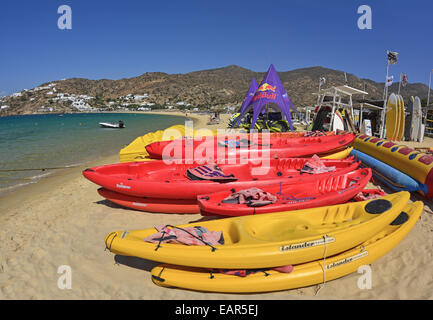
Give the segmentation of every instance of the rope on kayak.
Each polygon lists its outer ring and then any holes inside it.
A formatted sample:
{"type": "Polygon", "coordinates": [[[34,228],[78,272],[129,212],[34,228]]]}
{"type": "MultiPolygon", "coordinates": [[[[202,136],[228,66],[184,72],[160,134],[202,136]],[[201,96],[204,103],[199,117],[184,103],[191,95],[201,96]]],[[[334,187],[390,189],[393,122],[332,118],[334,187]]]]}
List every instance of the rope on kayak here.
{"type": "Polygon", "coordinates": [[[117,235],[117,233],[116,232],[112,232],[106,237],[109,238],[113,233],[114,235],[111,239],[111,241],[109,246],[108,246],[106,241],[105,245],[106,243],[106,247],[104,251],[108,250],[107,249],[111,251],[111,246],[114,239],[117,235]]]}
{"type": "Polygon", "coordinates": [[[162,234],[161,238],[160,238],[158,243],[156,247],[155,246],[155,251],[157,251],[161,246],[161,242],[163,241],[164,237],[164,235],[167,233],[164,231],[163,230],[162,234]]]}
{"type": "Polygon", "coordinates": [[[195,235],[186,230],[182,228],[170,225],[166,225],[166,227],[176,228],[177,229],[183,231],[187,233],[198,240],[202,242],[206,245],[210,247],[211,247],[212,250],[211,251],[213,252],[218,249],[217,248],[213,246],[209,243],[205,241],[204,240],[203,238],[195,236],[195,235]]]}
{"type": "Polygon", "coordinates": [[[60,169],[76,167],[79,165],[71,165],[69,166],[54,167],[38,168],[31,168],[13,169],[0,169],[0,172],[9,172],[26,171],[42,171],[49,170],[60,169]]]}
{"type": "MultiPolygon", "coordinates": [[[[182,228],[170,225],[166,225],[165,227],[169,227],[177,229],[183,231],[187,233],[198,240],[202,242],[206,245],[211,247],[212,250],[210,251],[214,252],[217,248],[216,248],[202,239],[203,238],[198,237],[186,230],[182,228]]],[[[161,244],[164,238],[164,236],[166,233],[164,230],[161,238],[160,238],[155,250],[156,252],[161,246],[161,244]]]]}
{"type": "Polygon", "coordinates": [[[327,245],[327,241],[328,235],[325,235],[323,236],[325,248],[324,249],[323,267],[323,281],[321,285],[320,284],[317,290],[316,289],[315,296],[319,293],[319,292],[325,285],[326,280],[325,275],[326,267],[326,263],[327,245]]]}

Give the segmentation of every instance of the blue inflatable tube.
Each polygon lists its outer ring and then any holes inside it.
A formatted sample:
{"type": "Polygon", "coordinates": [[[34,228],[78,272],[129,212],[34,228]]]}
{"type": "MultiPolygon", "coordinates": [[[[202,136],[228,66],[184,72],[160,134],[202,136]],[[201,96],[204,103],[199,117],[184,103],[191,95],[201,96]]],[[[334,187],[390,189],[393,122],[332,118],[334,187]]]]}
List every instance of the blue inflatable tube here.
{"type": "Polygon", "coordinates": [[[350,154],[356,158],[354,159],[360,160],[363,164],[372,169],[373,176],[391,189],[396,192],[401,191],[407,191],[411,192],[416,191],[428,192],[428,187],[416,180],[400,171],[368,155],[357,150],[352,150],[350,154]]]}

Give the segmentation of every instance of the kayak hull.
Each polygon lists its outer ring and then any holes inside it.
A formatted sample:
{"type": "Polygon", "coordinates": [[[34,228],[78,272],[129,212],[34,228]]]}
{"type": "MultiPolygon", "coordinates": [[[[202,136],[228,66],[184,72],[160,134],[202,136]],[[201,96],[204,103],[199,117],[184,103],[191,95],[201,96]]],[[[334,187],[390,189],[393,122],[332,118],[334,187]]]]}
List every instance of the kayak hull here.
{"type": "Polygon", "coordinates": [[[105,244],[110,251],[116,254],[139,257],[145,259],[169,264],[209,268],[257,268],[274,267],[308,262],[323,258],[326,249],[326,255],[331,256],[352,248],[372,237],[394,220],[408,203],[410,194],[404,191],[377,199],[325,207],[294,211],[245,216],[197,222],[174,227],[181,229],[187,227],[203,227],[210,231],[221,231],[224,238],[224,245],[188,245],[172,243],[156,244],[142,240],[155,234],[155,229],[117,231],[109,233],[105,238],[105,244]]]}
{"type": "Polygon", "coordinates": [[[98,193],[103,197],[112,202],[124,207],[140,211],[155,213],[163,213],[186,214],[194,214],[201,213],[196,200],[191,199],[171,199],[149,198],[130,196],[119,193],[102,188],[98,188],[98,193]]]}
{"type": "Polygon", "coordinates": [[[224,200],[233,193],[231,192],[221,192],[198,196],[197,200],[202,215],[212,215],[237,216],[296,210],[326,206],[344,203],[348,201],[364,189],[371,178],[372,173],[370,169],[359,169],[350,173],[325,177],[312,182],[303,184],[300,186],[296,184],[286,185],[280,184],[268,186],[260,189],[277,197],[277,202],[270,204],[256,207],[249,204],[228,203],[224,200]]]}
{"type": "Polygon", "coordinates": [[[283,273],[271,270],[259,272],[242,277],[220,273],[216,270],[210,270],[171,265],[161,265],[153,268],[151,272],[153,282],[157,285],[165,287],[174,287],[207,292],[236,293],[254,293],[278,291],[310,286],[323,283],[324,279],[330,281],[357,271],[360,266],[371,264],[395,247],[412,229],[421,215],[423,206],[421,201],[407,204],[403,211],[408,214],[409,219],[401,224],[388,225],[362,244],[332,257],[302,264],[294,265],[294,270],[290,273],[283,273]]]}
{"type": "Polygon", "coordinates": [[[260,163],[252,161],[242,164],[222,164],[218,166],[228,175],[233,174],[238,180],[233,182],[222,182],[191,180],[186,175],[187,170],[203,164],[195,162],[188,164],[165,163],[163,160],[155,161],[112,164],[90,168],[83,171],[84,177],[106,189],[129,195],[141,197],[173,199],[196,199],[197,195],[229,190],[233,188],[237,190],[241,188],[260,187],[274,183],[302,183],[333,174],[347,173],[356,169],[360,163],[350,158],[341,160],[327,159],[322,160],[325,166],[335,166],[337,171],[330,173],[312,174],[301,174],[300,170],[310,158],[294,158],[290,159],[273,159],[260,163]]]}
{"type": "Polygon", "coordinates": [[[354,134],[344,134],[342,135],[335,135],[312,137],[298,137],[294,138],[278,137],[273,137],[269,135],[268,139],[260,137],[249,140],[248,136],[242,137],[225,138],[224,136],[209,136],[197,139],[179,139],[171,141],[160,141],[152,143],[146,146],[146,150],[150,157],[154,159],[202,159],[219,162],[225,159],[252,159],[266,157],[277,159],[278,158],[304,157],[323,153],[328,154],[343,150],[356,139],[354,134]]]}

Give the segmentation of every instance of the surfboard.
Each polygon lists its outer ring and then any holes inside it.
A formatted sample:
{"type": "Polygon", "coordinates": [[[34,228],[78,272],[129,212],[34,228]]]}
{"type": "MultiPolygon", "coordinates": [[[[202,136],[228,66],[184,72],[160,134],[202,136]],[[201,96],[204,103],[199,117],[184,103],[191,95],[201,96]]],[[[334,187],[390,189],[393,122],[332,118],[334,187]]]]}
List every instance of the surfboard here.
{"type": "Polygon", "coordinates": [[[421,106],[421,102],[418,96],[417,95],[414,99],[413,110],[413,117],[414,123],[412,140],[415,141],[419,141],[419,138],[421,129],[422,121],[421,106]]]}
{"type": "Polygon", "coordinates": [[[344,113],[344,115],[347,121],[348,128],[349,128],[353,131],[351,132],[357,133],[358,131],[355,126],[354,120],[350,111],[346,109],[344,113]]]}
{"type": "Polygon", "coordinates": [[[398,108],[398,104],[397,97],[393,92],[388,99],[387,105],[386,108],[386,138],[389,140],[395,140],[397,135],[399,119],[398,108]]]}
{"type": "Polygon", "coordinates": [[[417,95],[415,98],[416,108],[418,109],[419,119],[420,117],[419,124],[420,122],[419,126],[417,139],[419,142],[423,142],[424,135],[425,125],[423,117],[421,101],[419,97],[417,95]]]}
{"type": "Polygon", "coordinates": [[[337,110],[336,109],[333,121],[333,131],[341,130],[345,130],[344,121],[342,114],[337,110]]]}
{"type": "Polygon", "coordinates": [[[424,138],[425,126],[427,126],[423,123],[421,126],[420,134],[419,138],[419,142],[421,142],[422,143],[424,138]]]}
{"type": "Polygon", "coordinates": [[[410,141],[411,139],[411,132],[413,125],[412,121],[413,109],[413,101],[414,99],[412,95],[409,99],[407,107],[407,114],[405,117],[405,124],[404,137],[406,141],[410,141]]]}
{"type": "MultiPolygon", "coordinates": [[[[324,129],[324,127],[325,121],[328,115],[331,111],[331,108],[327,106],[321,106],[317,112],[310,131],[323,131],[324,129]]],[[[330,127],[328,131],[331,131],[332,127],[331,129],[330,127]]]]}
{"type": "Polygon", "coordinates": [[[398,130],[396,138],[397,141],[401,141],[403,137],[404,130],[405,124],[405,118],[404,101],[402,96],[400,95],[397,96],[398,100],[398,113],[399,119],[398,126],[398,130]]]}

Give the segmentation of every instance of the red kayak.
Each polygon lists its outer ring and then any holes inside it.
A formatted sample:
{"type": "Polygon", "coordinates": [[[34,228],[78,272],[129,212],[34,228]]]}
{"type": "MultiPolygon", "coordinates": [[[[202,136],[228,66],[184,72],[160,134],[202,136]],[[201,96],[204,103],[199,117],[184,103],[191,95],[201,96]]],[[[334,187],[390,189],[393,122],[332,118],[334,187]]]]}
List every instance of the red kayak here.
{"type": "Polygon", "coordinates": [[[372,173],[370,168],[364,168],[347,173],[324,177],[301,185],[285,184],[277,184],[259,188],[264,192],[268,192],[274,199],[275,203],[266,203],[268,199],[261,193],[262,198],[257,194],[253,193],[253,197],[246,197],[244,192],[243,197],[239,197],[233,192],[239,192],[240,190],[225,191],[203,195],[199,195],[197,199],[202,215],[211,215],[238,216],[295,210],[326,206],[344,203],[350,200],[363,190],[371,178],[372,173]],[[256,201],[252,200],[255,195],[256,201]]]}
{"type": "Polygon", "coordinates": [[[335,171],[316,174],[302,173],[301,169],[313,159],[307,158],[290,158],[288,159],[272,159],[263,163],[251,160],[243,164],[223,164],[219,165],[211,164],[204,165],[196,162],[189,164],[168,164],[163,161],[139,162],[121,163],[94,167],[82,171],[85,178],[107,189],[124,194],[142,197],[172,199],[196,199],[197,195],[242,188],[259,187],[280,182],[285,183],[298,184],[318,179],[322,177],[354,171],[360,164],[351,158],[339,160],[329,159],[321,160],[326,167],[335,167],[335,171]]]}
{"type": "Polygon", "coordinates": [[[274,159],[281,158],[306,157],[315,154],[319,155],[323,153],[336,152],[343,149],[354,141],[356,134],[348,133],[350,134],[320,136],[314,137],[272,137],[265,139],[260,136],[250,140],[247,135],[242,135],[230,137],[220,136],[210,136],[191,139],[179,139],[171,141],[160,141],[149,144],[145,148],[151,158],[156,159],[194,159],[192,160],[204,159],[210,161],[224,162],[226,158],[254,159],[266,157],[274,159]]]}
{"type": "Polygon", "coordinates": [[[191,213],[201,213],[196,200],[197,199],[170,199],[150,198],[130,196],[102,188],[98,188],[98,193],[103,197],[112,202],[125,207],[141,211],[157,213],[174,213],[178,214],[191,213]]]}

